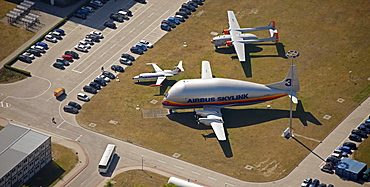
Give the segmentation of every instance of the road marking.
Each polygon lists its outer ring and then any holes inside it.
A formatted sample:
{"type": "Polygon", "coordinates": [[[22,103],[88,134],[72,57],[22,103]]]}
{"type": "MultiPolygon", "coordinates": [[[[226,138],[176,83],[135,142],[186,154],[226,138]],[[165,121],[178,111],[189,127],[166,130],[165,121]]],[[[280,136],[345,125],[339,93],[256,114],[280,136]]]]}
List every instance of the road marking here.
{"type": "Polygon", "coordinates": [[[82,137],[82,136],[83,135],[79,135],[79,137],[74,140],[77,141],[82,137]]]}
{"type": "Polygon", "coordinates": [[[151,17],[154,13],[155,12],[151,13],[148,17],[151,17]]]}
{"type": "Polygon", "coordinates": [[[217,179],[210,177],[207,178],[217,181],[217,179]]]}
{"type": "Polygon", "coordinates": [[[200,175],[200,173],[192,171],[191,172],[195,174],[200,175]]]}
{"type": "Polygon", "coordinates": [[[158,160],[159,162],[166,163],[165,161],[158,160]]]}
{"type": "Polygon", "coordinates": [[[74,69],[72,69],[73,72],[81,73],[83,73],[74,69]]]}
{"type": "Polygon", "coordinates": [[[83,185],[87,180],[88,179],[85,180],[79,185],[83,186],[83,185]]]}
{"type": "Polygon", "coordinates": [[[174,167],[181,169],[184,169],[182,167],[174,165],[174,167]]]}
{"type": "Polygon", "coordinates": [[[123,37],[119,40],[121,41],[126,38],[124,37],[123,37]]]}
{"type": "Polygon", "coordinates": [[[140,24],[144,23],[145,20],[144,20],[137,25],[142,25],[140,24]]]}
{"type": "Polygon", "coordinates": [[[12,104],[1,101],[0,103],[0,107],[7,108],[11,106],[11,105],[12,104]]]}
{"type": "Polygon", "coordinates": [[[111,49],[117,45],[115,44],[111,46],[110,49],[111,49]]]}

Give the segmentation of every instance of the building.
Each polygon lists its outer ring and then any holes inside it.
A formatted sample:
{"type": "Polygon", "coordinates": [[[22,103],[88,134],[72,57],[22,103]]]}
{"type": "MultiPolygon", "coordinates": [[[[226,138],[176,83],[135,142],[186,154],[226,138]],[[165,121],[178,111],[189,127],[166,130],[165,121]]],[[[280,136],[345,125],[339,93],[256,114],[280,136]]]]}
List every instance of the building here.
{"type": "Polygon", "coordinates": [[[49,136],[33,130],[12,124],[8,124],[5,128],[0,131],[0,187],[17,187],[22,185],[48,163],[51,161],[51,137],[49,136]]]}
{"type": "Polygon", "coordinates": [[[346,158],[342,158],[340,162],[336,165],[335,169],[335,173],[339,176],[346,179],[354,181],[358,181],[362,179],[363,172],[367,169],[367,165],[366,164],[352,159],[346,158]]]}

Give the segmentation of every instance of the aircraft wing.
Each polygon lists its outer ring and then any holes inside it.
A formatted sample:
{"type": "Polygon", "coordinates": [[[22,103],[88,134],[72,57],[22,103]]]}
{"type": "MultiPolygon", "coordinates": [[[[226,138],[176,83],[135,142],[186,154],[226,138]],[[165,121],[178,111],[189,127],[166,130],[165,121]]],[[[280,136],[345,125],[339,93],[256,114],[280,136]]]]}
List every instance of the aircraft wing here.
{"type": "Polygon", "coordinates": [[[229,29],[240,29],[240,27],[235,16],[234,12],[232,11],[227,11],[228,15],[229,29]]]}
{"type": "Polygon", "coordinates": [[[201,78],[204,79],[208,79],[213,78],[212,75],[211,69],[209,61],[202,61],[202,71],[201,78]]]}
{"type": "Polygon", "coordinates": [[[167,78],[164,76],[160,77],[158,77],[156,82],[157,83],[149,86],[162,86],[162,82],[167,78]]]}
{"type": "Polygon", "coordinates": [[[233,40],[234,41],[233,44],[238,57],[239,61],[246,61],[245,56],[245,45],[244,43],[233,40]]]}
{"type": "Polygon", "coordinates": [[[152,65],[156,73],[157,72],[163,72],[163,70],[159,67],[158,67],[156,63],[149,63],[146,65],[150,65],[148,64],[152,65]]]}
{"type": "Polygon", "coordinates": [[[224,129],[224,124],[220,108],[211,106],[203,106],[204,110],[205,111],[209,112],[207,116],[206,117],[207,121],[209,121],[212,128],[218,140],[222,141],[226,140],[226,137],[224,129]]]}

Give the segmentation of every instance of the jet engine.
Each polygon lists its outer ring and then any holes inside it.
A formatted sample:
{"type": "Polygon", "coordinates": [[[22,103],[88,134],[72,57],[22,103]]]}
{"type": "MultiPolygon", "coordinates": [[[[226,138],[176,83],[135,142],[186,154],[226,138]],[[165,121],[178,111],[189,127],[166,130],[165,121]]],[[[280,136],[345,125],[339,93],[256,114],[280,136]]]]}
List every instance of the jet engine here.
{"type": "Polygon", "coordinates": [[[201,118],[205,118],[210,115],[218,115],[222,116],[216,111],[204,110],[195,110],[195,115],[193,116],[197,119],[201,118]]]}
{"type": "Polygon", "coordinates": [[[229,34],[229,30],[228,29],[224,29],[223,32],[223,34],[229,34]]]}
{"type": "Polygon", "coordinates": [[[202,124],[207,126],[211,126],[211,123],[214,122],[219,123],[223,123],[222,119],[206,118],[200,118],[197,120],[198,124],[202,124]]]}

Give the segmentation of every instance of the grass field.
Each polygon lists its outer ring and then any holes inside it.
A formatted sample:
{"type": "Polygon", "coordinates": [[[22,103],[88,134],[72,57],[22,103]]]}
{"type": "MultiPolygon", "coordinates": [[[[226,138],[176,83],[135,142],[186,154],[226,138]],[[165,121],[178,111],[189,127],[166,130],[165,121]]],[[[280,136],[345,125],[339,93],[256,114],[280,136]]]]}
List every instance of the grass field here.
{"type": "Polygon", "coordinates": [[[362,143],[358,146],[358,150],[354,151],[354,159],[365,163],[368,165],[370,164],[370,139],[364,139],[362,143]]]}
{"type": "MultiPolygon", "coordinates": [[[[363,0],[355,3],[342,0],[338,1],[295,1],[291,0],[247,1],[208,0],[189,19],[165,36],[151,49],[136,61],[134,66],[127,68],[125,73],[119,74],[120,82],[113,81],[88,102],[77,116],[78,123],[85,127],[146,147],[168,155],[181,153],[180,159],[247,181],[269,181],[285,177],[309,152],[295,141],[282,139],[281,134],[289,125],[289,101],[287,97],[261,104],[244,107],[222,109],[226,129],[229,135],[229,144],[221,144],[214,138],[212,129],[202,126],[197,126],[192,112],[186,111],[165,118],[151,119],[143,119],[141,111],[135,108],[154,109],[160,108],[163,95],[176,80],[200,77],[200,65],[202,60],[210,61],[214,76],[231,78],[266,84],[280,81],[286,76],[291,60],[279,56],[275,44],[247,45],[248,61],[244,63],[234,60],[235,54],[226,49],[217,53],[209,41],[213,37],[210,32],[220,32],[228,27],[226,10],[234,11],[241,27],[254,27],[267,25],[271,19],[275,21],[284,50],[298,50],[302,55],[293,62],[298,66],[301,89],[298,96],[301,103],[293,115],[294,133],[321,140],[363,100],[370,94],[369,80],[370,74],[368,63],[369,59],[368,28],[370,2],[363,0]],[[144,66],[149,62],[158,62],[163,69],[170,69],[177,64],[179,60],[183,60],[185,72],[165,82],[162,88],[149,87],[148,84],[134,84],[131,78],[139,73],[152,71],[151,66],[144,66]],[[120,125],[109,124],[110,119],[118,121],[120,125]],[[88,127],[90,123],[99,124],[94,128],[88,127]],[[246,164],[252,166],[252,170],[245,169],[246,164]],[[151,105],[151,99],[159,102],[151,105]],[[323,118],[326,114],[331,118],[327,120],[323,118]],[[183,42],[187,42],[188,47],[183,47],[183,42]],[[265,106],[271,104],[271,109],[265,106]],[[341,98],[344,102],[337,102],[341,98]]],[[[310,148],[314,148],[318,142],[296,137],[310,148]]],[[[260,31],[255,33],[260,37],[268,37],[268,33],[260,31]]]]}
{"type": "Polygon", "coordinates": [[[119,174],[113,178],[111,180],[112,183],[115,183],[115,186],[119,186],[132,187],[141,185],[142,187],[146,186],[151,187],[162,187],[162,185],[167,183],[169,177],[165,177],[149,171],[143,170],[145,171],[139,170],[131,170],[133,171],[129,171],[119,174]]]}

